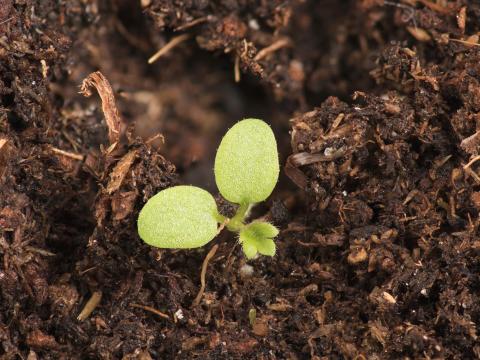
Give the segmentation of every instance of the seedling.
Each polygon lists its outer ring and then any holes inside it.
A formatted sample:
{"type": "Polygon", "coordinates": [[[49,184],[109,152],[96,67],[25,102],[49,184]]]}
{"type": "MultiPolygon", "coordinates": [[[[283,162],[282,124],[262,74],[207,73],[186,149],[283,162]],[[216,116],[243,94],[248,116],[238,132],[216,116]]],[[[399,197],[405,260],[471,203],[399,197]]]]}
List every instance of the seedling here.
{"type": "Polygon", "coordinates": [[[229,201],[238,205],[237,211],[231,219],[220,214],[213,196],[208,192],[200,188],[192,186],[176,186],[161,191],[147,201],[139,215],[138,222],[138,231],[140,236],[147,244],[161,248],[178,248],[187,249],[200,247],[211,241],[224,226],[231,231],[237,233],[245,256],[249,259],[254,258],[258,253],[274,257],[276,248],[273,240],[280,232],[272,224],[259,220],[248,223],[246,221],[253,206],[257,203],[265,200],[272,192],[277,182],[279,173],[279,165],[276,141],[271,129],[263,120],[247,119],[236,123],[224,136],[217,151],[214,169],[216,183],[222,196],[229,201]]]}

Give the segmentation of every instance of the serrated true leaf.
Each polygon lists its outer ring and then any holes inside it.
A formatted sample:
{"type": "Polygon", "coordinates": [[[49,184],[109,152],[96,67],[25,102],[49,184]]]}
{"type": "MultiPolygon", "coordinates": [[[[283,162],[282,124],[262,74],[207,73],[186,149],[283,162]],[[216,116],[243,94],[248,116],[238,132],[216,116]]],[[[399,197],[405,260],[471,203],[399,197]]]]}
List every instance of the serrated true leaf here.
{"type": "Polygon", "coordinates": [[[258,253],[268,256],[274,256],[276,252],[276,246],[274,241],[269,236],[273,237],[278,235],[278,230],[271,224],[264,222],[256,222],[246,226],[245,228],[240,231],[239,237],[242,248],[247,258],[250,259],[254,257],[258,253]]]}
{"type": "Polygon", "coordinates": [[[267,222],[256,221],[247,225],[242,232],[247,236],[255,238],[274,238],[279,234],[279,230],[273,225],[267,222]]]}
{"type": "Polygon", "coordinates": [[[242,241],[242,249],[245,255],[248,259],[250,259],[254,258],[257,253],[257,248],[255,243],[249,240],[244,240],[246,241],[242,241]]]}
{"type": "Polygon", "coordinates": [[[257,240],[257,250],[260,254],[271,257],[275,256],[276,251],[276,247],[275,243],[272,239],[264,238],[266,239],[261,239],[257,240]]]}
{"type": "Polygon", "coordinates": [[[211,194],[200,188],[192,186],[176,186],[161,191],[147,201],[140,213],[138,220],[138,232],[143,241],[150,245],[161,248],[195,248],[203,246],[214,238],[217,232],[217,216],[218,212],[216,203],[211,194]]]}
{"type": "Polygon", "coordinates": [[[246,119],[235,124],[225,135],[217,151],[215,162],[215,179],[220,192],[230,202],[241,204],[248,204],[263,201],[271,194],[277,182],[279,173],[279,165],[276,140],[270,126],[260,119],[246,119]]]}

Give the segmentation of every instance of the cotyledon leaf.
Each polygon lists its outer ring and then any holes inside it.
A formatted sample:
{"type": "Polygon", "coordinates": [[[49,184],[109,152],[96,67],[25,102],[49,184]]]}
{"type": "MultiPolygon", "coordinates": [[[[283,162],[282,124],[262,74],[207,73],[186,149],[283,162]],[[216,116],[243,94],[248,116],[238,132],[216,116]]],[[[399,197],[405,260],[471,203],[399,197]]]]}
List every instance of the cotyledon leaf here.
{"type": "Polygon", "coordinates": [[[195,248],[203,246],[214,238],[217,234],[218,212],[216,202],[210,193],[200,188],[192,186],[176,186],[161,191],[147,201],[139,214],[138,223],[138,232],[143,241],[150,245],[161,248],[195,248]]]}
{"type": "Polygon", "coordinates": [[[270,126],[260,119],[245,119],[235,124],[224,136],[217,151],[215,162],[215,177],[218,188],[223,197],[233,203],[244,204],[256,203],[265,200],[272,192],[277,182],[279,173],[279,164],[276,140],[270,126]]]}

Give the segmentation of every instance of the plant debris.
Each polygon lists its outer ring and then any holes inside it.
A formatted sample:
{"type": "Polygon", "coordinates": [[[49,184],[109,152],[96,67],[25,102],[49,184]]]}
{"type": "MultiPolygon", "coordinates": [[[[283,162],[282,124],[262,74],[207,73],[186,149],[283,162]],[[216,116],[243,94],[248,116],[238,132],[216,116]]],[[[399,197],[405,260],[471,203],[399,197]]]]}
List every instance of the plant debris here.
{"type": "MultiPolygon", "coordinates": [[[[253,359],[354,358],[358,359],[439,358],[471,359],[480,357],[479,334],[480,302],[478,298],[480,186],[479,136],[480,86],[480,3],[465,0],[433,1],[324,0],[221,1],[121,0],[107,2],[71,0],[66,2],[5,0],[0,5],[0,353],[1,359],[253,359]],[[223,233],[216,241],[214,262],[204,250],[160,250],[145,245],[137,236],[136,221],[143,204],[160,190],[182,183],[214,188],[211,173],[216,146],[232,120],[256,116],[272,123],[285,169],[271,202],[257,206],[251,216],[271,220],[280,230],[275,258],[261,257],[247,263],[235,238],[223,233]],[[77,92],[83,82],[85,90],[95,87],[101,98],[85,98],[77,92]],[[88,312],[77,319],[93,294],[102,292],[88,312]],[[161,56],[150,66],[147,60],[160,48],[161,56]]],[[[221,209],[232,213],[233,207],[220,198],[221,209]]]]}

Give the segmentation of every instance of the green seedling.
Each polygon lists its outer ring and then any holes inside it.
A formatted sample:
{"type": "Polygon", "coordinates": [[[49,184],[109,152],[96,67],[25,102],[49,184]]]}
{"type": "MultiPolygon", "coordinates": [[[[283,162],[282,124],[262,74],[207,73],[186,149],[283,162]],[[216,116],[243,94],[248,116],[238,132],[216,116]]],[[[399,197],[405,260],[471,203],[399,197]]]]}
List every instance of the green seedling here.
{"type": "Polygon", "coordinates": [[[273,240],[279,233],[278,229],[269,223],[257,220],[249,223],[246,222],[252,208],[257,203],[263,201],[271,194],[278,180],[279,165],[276,141],[271,129],[263,120],[247,119],[236,123],[224,136],[217,151],[214,169],[216,183],[222,196],[229,201],[239,205],[233,218],[227,218],[219,213],[216,202],[211,194],[200,188],[192,186],[177,186],[161,191],[147,201],[139,215],[138,222],[138,231],[141,238],[149,245],[161,248],[178,248],[187,249],[200,247],[211,241],[224,226],[231,231],[237,233],[245,256],[249,259],[254,258],[258,253],[268,256],[274,256],[276,247],[273,240]]]}

